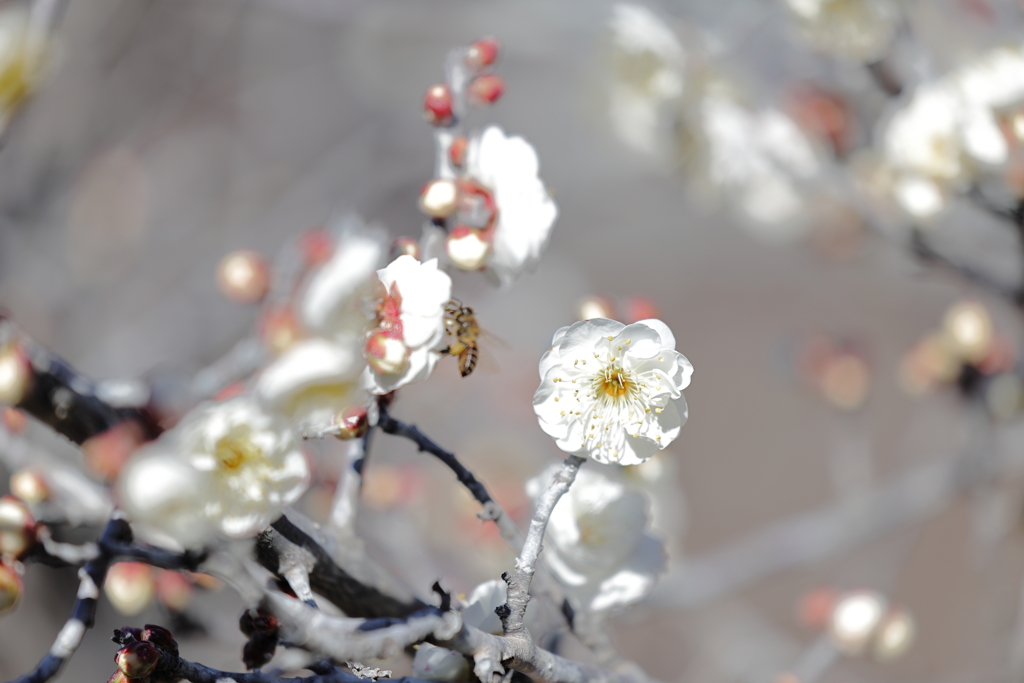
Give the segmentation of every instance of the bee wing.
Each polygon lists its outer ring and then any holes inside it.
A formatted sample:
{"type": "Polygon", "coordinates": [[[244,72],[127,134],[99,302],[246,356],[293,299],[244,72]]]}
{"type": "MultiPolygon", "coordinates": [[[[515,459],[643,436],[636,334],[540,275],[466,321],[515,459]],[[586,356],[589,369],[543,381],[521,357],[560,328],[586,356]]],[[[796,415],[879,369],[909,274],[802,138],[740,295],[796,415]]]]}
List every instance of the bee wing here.
{"type": "Polygon", "coordinates": [[[478,354],[476,367],[475,371],[487,374],[496,374],[500,372],[501,368],[497,358],[493,351],[489,350],[490,344],[485,338],[477,347],[478,354]]]}

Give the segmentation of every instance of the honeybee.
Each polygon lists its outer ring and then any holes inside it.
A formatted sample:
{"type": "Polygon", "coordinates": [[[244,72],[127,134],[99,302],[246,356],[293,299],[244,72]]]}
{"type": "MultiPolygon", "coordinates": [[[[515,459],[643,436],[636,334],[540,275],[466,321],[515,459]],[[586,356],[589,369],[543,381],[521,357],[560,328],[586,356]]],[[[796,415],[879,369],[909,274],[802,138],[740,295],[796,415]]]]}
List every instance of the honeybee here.
{"type": "Polygon", "coordinates": [[[442,353],[458,357],[459,369],[463,378],[469,376],[476,366],[479,354],[478,345],[478,339],[481,335],[481,331],[472,308],[464,305],[457,299],[453,299],[445,305],[444,323],[447,333],[454,338],[451,344],[442,353]]]}

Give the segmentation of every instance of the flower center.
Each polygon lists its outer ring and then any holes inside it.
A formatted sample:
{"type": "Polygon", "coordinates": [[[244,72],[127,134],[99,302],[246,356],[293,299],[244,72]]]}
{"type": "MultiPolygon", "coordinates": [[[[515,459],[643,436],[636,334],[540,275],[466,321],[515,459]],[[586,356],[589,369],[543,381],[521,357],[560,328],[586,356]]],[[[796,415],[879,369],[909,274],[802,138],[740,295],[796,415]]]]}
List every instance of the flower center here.
{"type": "Polygon", "coordinates": [[[637,392],[637,385],[632,375],[624,371],[622,367],[613,365],[605,368],[597,375],[594,382],[596,391],[603,392],[606,396],[617,400],[624,396],[629,396],[637,392]]]}
{"type": "Polygon", "coordinates": [[[216,455],[218,459],[225,468],[229,470],[237,469],[245,460],[254,456],[255,452],[255,448],[251,444],[239,441],[238,439],[228,437],[222,439],[217,443],[216,450],[216,455]]]}

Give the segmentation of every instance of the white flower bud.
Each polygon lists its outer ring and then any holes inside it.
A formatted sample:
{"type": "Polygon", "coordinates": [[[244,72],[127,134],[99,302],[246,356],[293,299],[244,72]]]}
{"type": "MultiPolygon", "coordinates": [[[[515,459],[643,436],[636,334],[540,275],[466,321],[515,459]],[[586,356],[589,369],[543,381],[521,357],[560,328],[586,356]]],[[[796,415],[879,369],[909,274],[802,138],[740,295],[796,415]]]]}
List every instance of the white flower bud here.
{"type": "Polygon", "coordinates": [[[448,179],[435,179],[425,185],[421,192],[419,200],[419,207],[422,212],[433,218],[446,218],[453,214],[458,205],[458,190],[455,182],[448,179]]]}
{"type": "Polygon", "coordinates": [[[446,240],[446,251],[451,263],[461,270],[468,271],[478,270],[485,266],[491,250],[491,245],[483,236],[483,232],[477,229],[461,227],[453,230],[446,240]]]}
{"type": "Polygon", "coordinates": [[[839,600],[832,613],[829,626],[829,632],[838,648],[850,654],[859,654],[876,632],[885,611],[886,605],[884,598],[875,592],[867,591],[859,591],[848,594],[839,600]]]}
{"type": "Polygon", "coordinates": [[[21,501],[12,496],[2,496],[0,500],[0,556],[19,557],[35,542],[35,521],[27,506],[21,501]]]}

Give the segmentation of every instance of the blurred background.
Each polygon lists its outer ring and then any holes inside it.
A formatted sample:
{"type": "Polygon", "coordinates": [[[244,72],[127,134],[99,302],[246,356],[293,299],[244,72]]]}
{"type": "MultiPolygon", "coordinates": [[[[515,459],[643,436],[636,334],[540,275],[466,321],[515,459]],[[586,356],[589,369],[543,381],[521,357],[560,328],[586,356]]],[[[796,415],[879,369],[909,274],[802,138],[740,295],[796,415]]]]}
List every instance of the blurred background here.
{"type": "MultiPolygon", "coordinates": [[[[396,236],[420,236],[419,189],[433,175],[433,139],[420,111],[424,89],[441,79],[447,50],[490,34],[498,38],[507,93],[470,123],[495,122],[533,143],[560,214],[540,269],[503,292],[476,275],[455,275],[455,293],[504,344],[488,348],[499,369],[462,379],[451,362],[404,392],[392,412],[457,453],[522,522],[530,513],[522,483],[562,455],[538,426],[531,407],[538,360],[556,329],[579,319],[581,303],[603,306],[619,320],[661,316],[694,366],[689,422],[666,452],[631,474],[651,495],[655,529],[670,551],[669,569],[650,598],[615,619],[613,636],[622,653],[664,681],[978,682],[1019,680],[1024,673],[1024,436],[1016,353],[1022,339],[1021,310],[999,288],[1015,288],[1022,263],[1015,226],[967,198],[967,185],[944,187],[942,215],[906,215],[862,191],[870,159],[855,152],[878,148],[881,128],[913,84],[948,73],[992,46],[1020,43],[1024,8],[1009,0],[909,0],[868,19],[885,28],[879,53],[831,50],[796,2],[684,0],[632,7],[660,27],[637,45],[610,1],[420,2],[321,0],[71,0],[56,27],[50,62],[37,90],[8,128],[0,159],[0,302],[27,331],[92,378],[145,378],[168,395],[256,329],[259,309],[230,301],[217,290],[216,265],[232,249],[250,248],[272,258],[304,232],[352,211],[396,236]],[[825,622],[838,595],[869,589],[914,617],[914,643],[898,658],[840,655],[818,667],[825,622]],[[791,179],[797,203],[779,212],[750,198],[742,165],[760,155],[776,159],[770,169],[791,179]],[[710,132],[726,115],[709,113],[700,98],[725,92],[753,117],[724,143],[710,132]],[[986,277],[987,287],[914,252],[918,233],[986,277]],[[799,137],[773,143],[767,112],[781,112],[799,137]],[[907,85],[899,97],[885,93],[886,78],[907,85]],[[950,352],[948,339],[983,351],[950,352]],[[660,68],[679,78],[654,81],[660,68]]],[[[512,566],[513,554],[474,517],[475,505],[446,469],[405,443],[380,434],[374,441],[359,524],[372,552],[422,594],[437,577],[461,593],[512,566]]],[[[33,667],[66,619],[78,584],[74,571],[32,566],[23,605],[0,621],[0,677],[11,678],[33,667]]],[[[241,602],[229,590],[212,590],[184,609],[207,633],[181,638],[183,657],[237,671],[241,602]]],[[[63,674],[64,680],[102,680],[113,671],[110,628],[167,620],[157,600],[139,616],[123,617],[104,599],[97,624],[63,674]]],[[[341,465],[337,444],[311,446],[325,482],[302,501],[310,516],[324,518],[341,465]]],[[[31,423],[30,439],[57,458],[80,459],[78,451],[31,423]]],[[[881,4],[837,0],[822,7],[881,4]]]]}

